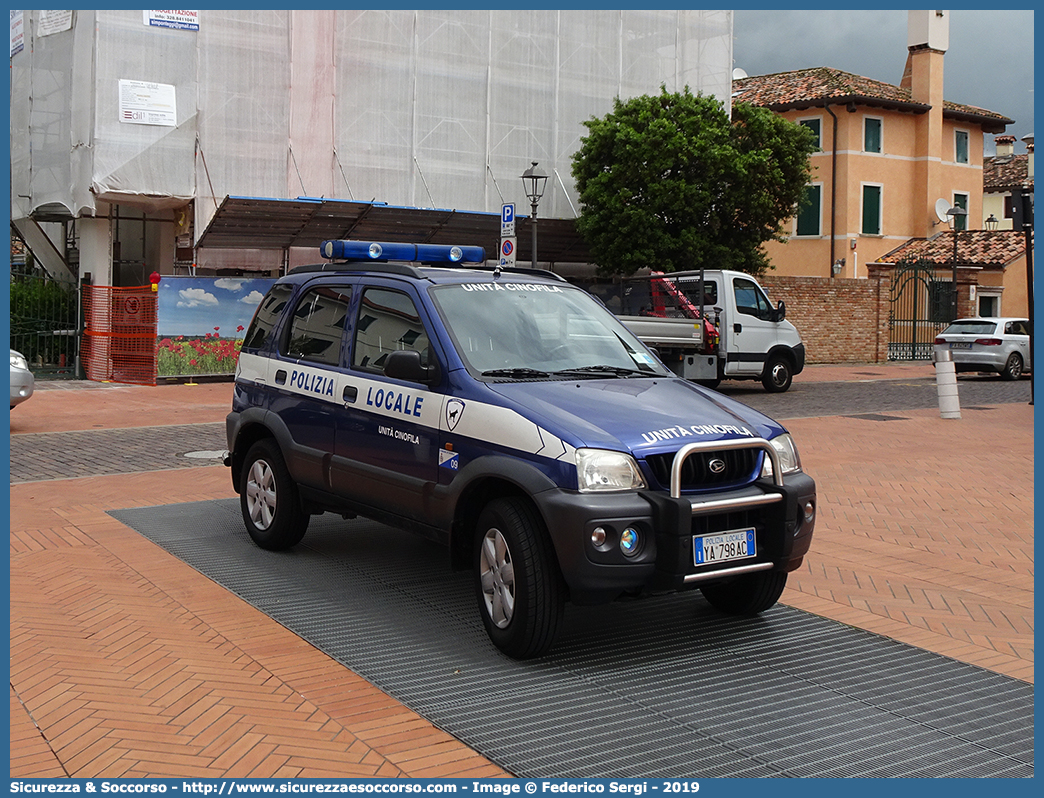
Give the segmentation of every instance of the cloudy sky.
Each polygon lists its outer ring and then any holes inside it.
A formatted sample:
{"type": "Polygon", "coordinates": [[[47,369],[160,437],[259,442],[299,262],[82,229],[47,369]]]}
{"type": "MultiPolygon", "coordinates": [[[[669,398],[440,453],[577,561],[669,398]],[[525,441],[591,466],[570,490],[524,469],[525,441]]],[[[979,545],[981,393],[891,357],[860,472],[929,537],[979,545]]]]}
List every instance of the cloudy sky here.
{"type": "MultiPolygon", "coordinates": [[[[907,10],[860,11],[810,10],[806,11],[734,10],[734,64],[752,76],[825,65],[896,85],[900,82],[907,59],[907,10]]],[[[945,99],[984,108],[1016,120],[1005,132],[1017,136],[1016,152],[1023,152],[1022,136],[1033,133],[1034,109],[1033,78],[1034,43],[1033,32],[1034,13],[1029,10],[1000,10],[992,11],[955,9],[951,11],[950,44],[944,63],[945,99]]],[[[987,152],[992,154],[992,136],[987,136],[987,152]]]]}

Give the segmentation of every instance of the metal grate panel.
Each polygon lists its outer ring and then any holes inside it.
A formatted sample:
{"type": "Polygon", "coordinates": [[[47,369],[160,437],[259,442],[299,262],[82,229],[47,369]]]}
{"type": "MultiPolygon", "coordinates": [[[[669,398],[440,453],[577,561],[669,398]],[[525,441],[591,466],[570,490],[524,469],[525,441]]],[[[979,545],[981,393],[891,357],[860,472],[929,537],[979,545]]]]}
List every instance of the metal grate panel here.
{"type": "Polygon", "coordinates": [[[271,553],[255,548],[243,529],[236,499],[116,511],[111,514],[219,583],[510,772],[522,777],[1031,777],[1033,773],[1033,686],[781,605],[754,619],[733,619],[713,611],[697,593],[621,602],[601,607],[569,607],[558,645],[543,659],[518,663],[499,654],[483,633],[469,574],[450,572],[445,551],[434,544],[369,521],[344,521],[331,515],[314,518],[304,542],[291,552],[271,553]]]}

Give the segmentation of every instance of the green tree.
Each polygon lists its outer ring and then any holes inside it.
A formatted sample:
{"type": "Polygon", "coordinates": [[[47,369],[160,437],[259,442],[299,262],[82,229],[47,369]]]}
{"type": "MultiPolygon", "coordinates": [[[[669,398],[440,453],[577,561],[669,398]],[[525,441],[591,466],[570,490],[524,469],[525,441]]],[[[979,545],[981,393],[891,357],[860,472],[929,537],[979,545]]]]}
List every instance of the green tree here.
{"type": "Polygon", "coordinates": [[[590,131],[573,157],[572,171],[582,206],[577,224],[602,272],[630,274],[642,267],[671,271],[705,268],[729,268],[760,275],[769,265],[761,244],[769,240],[784,240],[783,225],[802,204],[811,175],[809,157],[816,147],[812,132],[762,108],[736,103],[731,120],[718,100],[684,91],[670,94],[663,86],[659,95],[644,95],[623,102],[616,98],[613,111],[602,119],[593,118],[583,123],[590,131]]]}

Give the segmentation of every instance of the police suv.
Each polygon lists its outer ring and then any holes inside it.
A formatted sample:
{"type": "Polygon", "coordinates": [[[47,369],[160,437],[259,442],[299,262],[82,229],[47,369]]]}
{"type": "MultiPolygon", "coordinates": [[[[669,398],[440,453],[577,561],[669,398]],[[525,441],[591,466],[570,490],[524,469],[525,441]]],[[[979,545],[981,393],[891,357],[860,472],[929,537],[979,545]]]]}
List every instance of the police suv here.
{"type": "Polygon", "coordinates": [[[784,428],[758,412],[674,375],[598,299],[549,272],[485,267],[483,248],[328,240],[320,249],[327,262],[295,269],[275,283],[260,305],[243,341],[227,428],[230,470],[247,530],[258,547],[278,551],[301,541],[312,515],[328,512],[363,516],[425,535],[447,545],[453,568],[472,569],[479,611],[492,643],[514,658],[544,654],[553,642],[566,600],[587,605],[643,593],[700,589],[712,606],[731,614],[755,614],[772,606],[809,547],[815,522],[815,482],[803,472],[795,444],[784,428]]]}

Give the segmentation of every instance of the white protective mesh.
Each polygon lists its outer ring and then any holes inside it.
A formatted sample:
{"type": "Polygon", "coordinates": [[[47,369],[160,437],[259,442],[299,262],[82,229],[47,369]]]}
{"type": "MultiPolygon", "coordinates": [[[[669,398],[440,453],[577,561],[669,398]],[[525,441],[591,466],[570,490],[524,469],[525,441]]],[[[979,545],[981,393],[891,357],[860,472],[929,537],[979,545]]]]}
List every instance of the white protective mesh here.
{"type": "Polygon", "coordinates": [[[496,212],[503,202],[517,202],[521,214],[528,210],[519,175],[535,160],[550,175],[540,214],[571,218],[577,211],[569,161],[586,131],[581,122],[611,112],[613,98],[688,87],[730,102],[732,12],[692,10],[580,10],[200,11],[200,31],[170,30],[143,25],[142,11],[75,11],[73,30],[34,39],[31,23],[40,12],[27,12],[27,46],[11,59],[12,214],[18,218],[46,206],[62,206],[74,215],[93,212],[96,198],[154,209],[177,207],[194,198],[197,240],[224,196],[295,197],[301,195],[496,212]],[[118,118],[118,83],[121,78],[174,85],[177,93],[177,127],[124,124],[118,118]]]}

